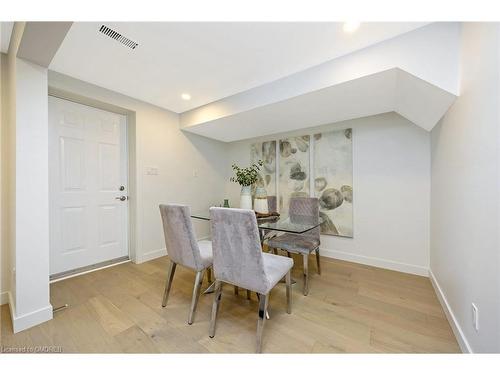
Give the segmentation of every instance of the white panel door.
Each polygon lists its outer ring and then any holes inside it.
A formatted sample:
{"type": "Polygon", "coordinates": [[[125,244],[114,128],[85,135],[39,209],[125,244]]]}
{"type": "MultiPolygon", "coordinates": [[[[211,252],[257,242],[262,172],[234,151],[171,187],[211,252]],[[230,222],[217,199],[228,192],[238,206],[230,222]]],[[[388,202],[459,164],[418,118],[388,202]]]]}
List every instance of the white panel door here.
{"type": "Polygon", "coordinates": [[[127,197],[127,148],[126,117],[113,113],[53,97],[49,97],[49,109],[50,211],[50,271],[51,275],[123,257],[128,255],[128,200],[120,200],[119,197],[127,197]]]}

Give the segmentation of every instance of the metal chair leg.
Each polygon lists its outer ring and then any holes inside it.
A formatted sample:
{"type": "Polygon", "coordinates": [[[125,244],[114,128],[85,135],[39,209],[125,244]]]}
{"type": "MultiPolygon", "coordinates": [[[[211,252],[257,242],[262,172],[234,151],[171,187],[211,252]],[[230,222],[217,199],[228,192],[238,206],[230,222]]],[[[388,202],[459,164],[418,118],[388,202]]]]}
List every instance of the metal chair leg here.
{"type": "Polygon", "coordinates": [[[196,309],[199,297],[204,274],[204,270],[196,272],[196,275],[193,290],[192,300],[188,319],[188,323],[190,326],[193,322],[196,309]]]}
{"type": "MultiPolygon", "coordinates": [[[[257,293],[256,294],[257,299],[259,302],[260,303],[261,298],[261,294],[257,293]]],[[[266,319],[269,320],[270,318],[269,312],[267,311],[267,307],[266,310],[266,319]]]]}
{"type": "Polygon", "coordinates": [[[286,277],[286,289],[287,309],[287,313],[290,314],[291,314],[292,304],[292,288],[291,273],[291,269],[287,272],[286,277]]]}
{"type": "Polygon", "coordinates": [[[222,293],[222,282],[217,280],[215,282],[215,289],[211,315],[211,319],[209,331],[209,337],[213,338],[215,336],[216,320],[220,302],[222,293]]]}
{"type": "Polygon", "coordinates": [[[166,307],[168,299],[172,283],[172,282],[176,268],[176,263],[170,261],[170,264],[165,288],[162,303],[162,307],[166,307]]]}
{"type": "Polygon", "coordinates": [[[208,267],[207,270],[207,280],[208,284],[211,284],[212,282],[212,267],[208,267]]]}
{"type": "Polygon", "coordinates": [[[320,276],[321,274],[320,257],[320,250],[318,247],[315,251],[316,255],[317,271],[320,276]]]}
{"type": "Polygon", "coordinates": [[[304,281],[303,288],[303,295],[306,296],[308,295],[309,289],[309,281],[308,262],[308,254],[303,254],[303,277],[304,281]]]}
{"type": "Polygon", "coordinates": [[[257,343],[256,352],[261,354],[262,350],[262,337],[264,326],[266,319],[266,313],[268,305],[269,295],[260,295],[259,302],[258,320],[257,325],[257,343]]]}

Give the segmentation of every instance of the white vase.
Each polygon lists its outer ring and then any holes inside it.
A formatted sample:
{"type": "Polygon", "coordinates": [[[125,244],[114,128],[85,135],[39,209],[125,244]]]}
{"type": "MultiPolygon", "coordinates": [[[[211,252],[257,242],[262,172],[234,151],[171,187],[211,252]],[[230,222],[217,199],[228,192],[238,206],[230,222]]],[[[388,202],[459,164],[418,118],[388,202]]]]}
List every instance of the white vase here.
{"type": "Polygon", "coordinates": [[[245,209],[252,209],[252,204],[251,187],[249,186],[242,186],[241,190],[240,199],[240,208],[245,209]]]}

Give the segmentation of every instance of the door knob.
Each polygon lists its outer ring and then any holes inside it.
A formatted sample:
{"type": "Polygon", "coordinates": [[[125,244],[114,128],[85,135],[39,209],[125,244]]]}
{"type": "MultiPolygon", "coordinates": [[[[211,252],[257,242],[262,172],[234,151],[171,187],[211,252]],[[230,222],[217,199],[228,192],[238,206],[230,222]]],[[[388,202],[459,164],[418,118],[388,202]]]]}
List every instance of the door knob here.
{"type": "Polygon", "coordinates": [[[119,196],[121,197],[115,197],[116,200],[124,201],[127,200],[128,197],[124,196],[119,196]]]}

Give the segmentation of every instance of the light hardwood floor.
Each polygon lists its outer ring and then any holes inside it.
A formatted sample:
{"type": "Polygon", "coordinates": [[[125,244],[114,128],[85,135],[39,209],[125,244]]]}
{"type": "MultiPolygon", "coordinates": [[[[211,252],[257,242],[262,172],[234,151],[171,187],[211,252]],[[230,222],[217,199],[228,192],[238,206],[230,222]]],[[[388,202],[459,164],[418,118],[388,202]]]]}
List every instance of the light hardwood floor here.
{"type": "MultiPolygon", "coordinates": [[[[164,257],[142,264],[127,263],[51,284],[51,302],[54,307],[67,303],[71,306],[55,314],[53,320],[14,335],[11,326],[8,305],[1,308],[1,344],[4,348],[28,346],[61,346],[63,352],[80,352],[213,353],[254,352],[258,304],[253,293],[251,301],[246,300],[244,291],[235,297],[232,286],[225,286],[217,326],[216,336],[212,339],[208,337],[209,319],[213,295],[201,295],[194,324],[189,327],[187,319],[195,273],[178,266],[167,308],[161,308],[161,300],[169,258],[164,257]]],[[[310,296],[301,296],[302,287],[300,259],[295,260],[294,277],[299,281],[294,285],[292,315],[285,314],[285,284],[279,284],[271,294],[269,312],[272,318],[266,322],[263,340],[263,352],[285,353],[404,352],[432,353],[437,352],[459,352],[459,348],[428,278],[405,274],[347,262],[322,258],[322,276],[315,274],[314,260],[311,256],[310,296]]]]}

